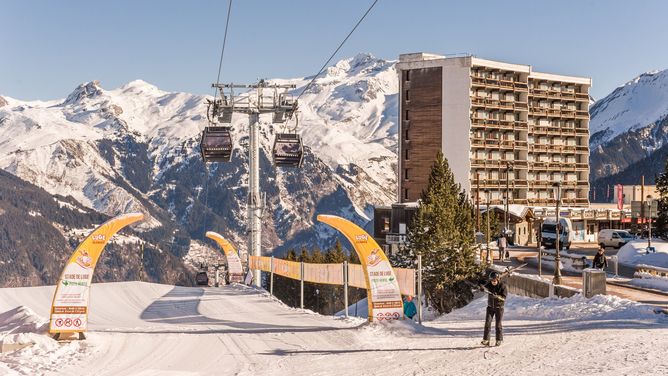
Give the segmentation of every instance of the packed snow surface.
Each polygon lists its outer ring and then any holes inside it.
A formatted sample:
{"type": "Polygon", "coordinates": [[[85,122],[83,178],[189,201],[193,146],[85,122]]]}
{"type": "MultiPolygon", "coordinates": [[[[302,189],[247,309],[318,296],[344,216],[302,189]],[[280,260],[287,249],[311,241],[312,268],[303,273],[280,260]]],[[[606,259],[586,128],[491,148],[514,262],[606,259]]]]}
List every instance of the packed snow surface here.
{"type": "MultiPolygon", "coordinates": [[[[136,282],[93,284],[88,339],[59,345],[42,335],[48,346],[35,346],[0,354],[0,375],[60,374],[65,375],[308,375],[341,374],[374,375],[431,375],[494,374],[509,375],[604,374],[666,374],[668,367],[664,361],[664,350],[668,345],[668,318],[653,313],[651,307],[608,296],[585,299],[579,296],[568,299],[534,299],[512,296],[508,299],[504,323],[506,336],[503,347],[489,348],[480,346],[486,297],[481,297],[466,307],[421,325],[407,321],[390,324],[368,324],[361,318],[336,318],[290,308],[271,298],[266,292],[243,286],[229,286],[222,288],[189,288],[136,282]]],[[[0,289],[0,337],[6,337],[15,327],[35,334],[47,319],[53,286],[47,287],[0,289]]]]}
{"type": "Polygon", "coordinates": [[[668,268],[668,242],[653,239],[651,243],[656,250],[656,253],[646,253],[647,243],[648,245],[647,239],[643,240],[637,240],[629,242],[620,249],[617,254],[618,259],[621,264],[632,266],[643,264],[657,267],[668,268]]]}

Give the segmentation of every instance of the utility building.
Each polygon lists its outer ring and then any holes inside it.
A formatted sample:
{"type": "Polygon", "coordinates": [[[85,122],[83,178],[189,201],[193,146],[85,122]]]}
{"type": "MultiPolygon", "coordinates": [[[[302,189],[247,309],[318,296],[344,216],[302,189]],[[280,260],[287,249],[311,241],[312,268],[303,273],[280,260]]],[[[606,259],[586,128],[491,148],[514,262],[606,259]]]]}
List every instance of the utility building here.
{"type": "Polygon", "coordinates": [[[400,203],[417,201],[427,184],[431,167],[438,151],[442,151],[455,175],[455,179],[474,199],[479,186],[481,203],[488,201],[483,192],[487,189],[492,204],[503,204],[508,186],[509,204],[532,206],[554,206],[552,184],[561,181],[563,205],[570,207],[587,207],[589,203],[589,114],[588,110],[591,79],[536,72],[528,65],[521,65],[481,59],[471,56],[448,57],[423,53],[401,54],[397,68],[400,84],[399,99],[399,160],[398,195],[400,203]]]}

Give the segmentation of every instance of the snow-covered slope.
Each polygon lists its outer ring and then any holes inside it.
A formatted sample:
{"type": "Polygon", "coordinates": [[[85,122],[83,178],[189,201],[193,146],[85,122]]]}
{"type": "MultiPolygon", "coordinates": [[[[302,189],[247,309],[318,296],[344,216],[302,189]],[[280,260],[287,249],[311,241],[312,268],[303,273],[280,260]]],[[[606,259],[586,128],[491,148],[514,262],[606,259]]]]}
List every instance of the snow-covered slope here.
{"type": "Polygon", "coordinates": [[[590,127],[590,180],[597,199],[608,197],[608,187],[617,184],[638,184],[642,175],[647,177],[646,183],[652,184],[654,176],[662,170],[664,165],[665,146],[668,145],[668,70],[644,73],[616,89],[610,94],[590,107],[591,118],[590,127]]]}
{"type": "Polygon", "coordinates": [[[592,146],[597,146],[609,141],[623,133],[645,127],[658,121],[668,115],[668,70],[645,72],[617,89],[591,107],[590,133],[592,134],[592,146]]]}
{"type": "Polygon", "coordinates": [[[0,289],[0,340],[37,342],[36,346],[0,354],[0,374],[119,375],[404,375],[547,375],[582,374],[613,375],[662,375],[668,371],[664,354],[668,341],[668,321],[665,316],[653,314],[652,307],[609,296],[598,296],[588,300],[578,296],[567,299],[537,299],[509,296],[504,317],[504,346],[493,348],[480,346],[487,298],[482,297],[461,309],[420,326],[408,321],[386,324],[367,324],[359,318],[342,319],[289,308],[272,298],[265,292],[242,286],[228,286],[224,288],[191,288],[135,282],[121,283],[95,284],[91,287],[90,326],[87,340],[60,344],[40,334],[48,314],[53,287],[0,289]],[[16,333],[31,334],[19,339],[16,333]]]}
{"type": "MultiPolygon", "coordinates": [[[[206,230],[216,230],[229,237],[243,250],[248,183],[246,150],[248,146],[247,117],[237,114],[233,121],[233,137],[236,149],[232,163],[204,166],[200,159],[198,144],[200,132],[206,125],[205,96],[167,92],[141,80],[135,80],[117,89],[107,90],[98,81],[81,84],[64,100],[26,102],[4,96],[0,114],[0,167],[55,194],[71,196],[84,205],[109,215],[139,210],[148,214],[150,219],[143,227],[148,231],[172,221],[186,230],[192,238],[202,238],[206,230]]],[[[395,199],[397,80],[393,63],[363,53],[352,58],[342,60],[328,69],[300,99],[300,125],[298,129],[307,147],[304,165],[300,170],[277,170],[270,164],[274,130],[269,117],[263,118],[261,162],[263,191],[267,192],[263,241],[266,248],[324,245],[324,234],[321,228],[313,229],[316,212],[338,214],[363,224],[371,218],[370,205],[391,203],[395,199]]],[[[272,80],[297,84],[296,95],[311,78],[272,80]]]]}

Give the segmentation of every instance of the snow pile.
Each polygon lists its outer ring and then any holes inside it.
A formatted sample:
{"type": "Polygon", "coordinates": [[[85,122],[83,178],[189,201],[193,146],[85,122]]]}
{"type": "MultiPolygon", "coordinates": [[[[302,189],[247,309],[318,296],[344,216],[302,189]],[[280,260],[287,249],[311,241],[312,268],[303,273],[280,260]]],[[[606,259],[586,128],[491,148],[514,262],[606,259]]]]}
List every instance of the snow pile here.
{"type": "MultiPolygon", "coordinates": [[[[504,320],[543,320],[547,321],[560,320],[594,321],[599,320],[651,320],[664,319],[653,313],[653,307],[613,296],[607,295],[597,295],[587,300],[581,293],[569,298],[552,298],[538,299],[513,295],[509,295],[505,305],[504,320]]],[[[447,315],[443,316],[436,321],[463,320],[473,318],[478,319],[483,316],[487,306],[487,296],[475,300],[468,305],[447,315]]]]}
{"type": "Polygon", "coordinates": [[[659,290],[666,291],[668,292],[668,278],[659,276],[644,272],[636,272],[633,279],[629,283],[636,286],[641,287],[659,290]]]}
{"type": "Polygon", "coordinates": [[[647,240],[635,240],[624,245],[617,253],[618,261],[622,264],[630,266],[634,266],[642,264],[659,267],[668,268],[668,242],[656,240],[652,240],[652,246],[656,249],[656,253],[646,253],[647,244],[647,240]]]}
{"type": "Polygon", "coordinates": [[[73,343],[62,345],[48,336],[48,320],[34,313],[29,307],[20,306],[0,314],[0,355],[0,375],[17,373],[24,374],[41,374],[48,371],[55,371],[64,363],[64,359],[75,359],[81,355],[81,343],[73,343]],[[31,359],[28,364],[25,359],[31,359]]]}

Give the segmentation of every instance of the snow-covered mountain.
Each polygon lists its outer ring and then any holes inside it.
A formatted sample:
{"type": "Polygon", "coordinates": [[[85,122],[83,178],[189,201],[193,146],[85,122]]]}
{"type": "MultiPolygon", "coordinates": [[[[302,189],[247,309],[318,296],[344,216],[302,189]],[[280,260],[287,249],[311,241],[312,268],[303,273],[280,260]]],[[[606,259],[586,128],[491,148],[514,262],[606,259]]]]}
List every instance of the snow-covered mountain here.
{"type": "MultiPolygon", "coordinates": [[[[167,224],[181,228],[193,239],[202,239],[206,230],[217,231],[233,240],[241,249],[245,249],[246,196],[248,191],[247,158],[248,137],[246,116],[234,115],[233,138],[236,147],[232,163],[203,166],[198,145],[201,130],[206,126],[206,96],[164,91],[144,81],[137,80],[108,91],[97,81],[81,84],[65,99],[46,101],[22,101],[6,96],[0,97],[0,168],[55,194],[70,196],[83,205],[108,215],[140,210],[151,218],[143,225],[143,231],[156,230],[167,224]]],[[[362,54],[340,61],[322,74],[300,99],[299,132],[307,145],[302,169],[277,169],[271,165],[271,148],[275,131],[268,118],[262,118],[261,185],[268,198],[263,220],[263,244],[266,250],[305,246],[326,246],[331,231],[321,224],[314,227],[316,214],[325,213],[341,215],[363,225],[370,219],[372,205],[395,201],[396,159],[397,76],[392,62],[362,54]]],[[[297,95],[312,77],[270,80],[295,83],[297,95]]]]}
{"type": "Polygon", "coordinates": [[[644,73],[616,89],[610,94],[601,100],[596,102],[591,108],[591,120],[590,124],[591,140],[591,146],[597,146],[612,140],[620,134],[646,127],[657,122],[668,116],[668,70],[644,73]]]}
{"type": "Polygon", "coordinates": [[[644,73],[616,89],[609,95],[595,103],[590,109],[591,118],[590,127],[591,136],[590,140],[591,152],[590,156],[591,172],[590,180],[598,198],[605,197],[609,185],[620,183],[639,184],[640,176],[645,175],[647,183],[652,183],[655,175],[663,168],[665,158],[657,157],[666,154],[665,148],[668,144],[668,70],[644,73]]]}

